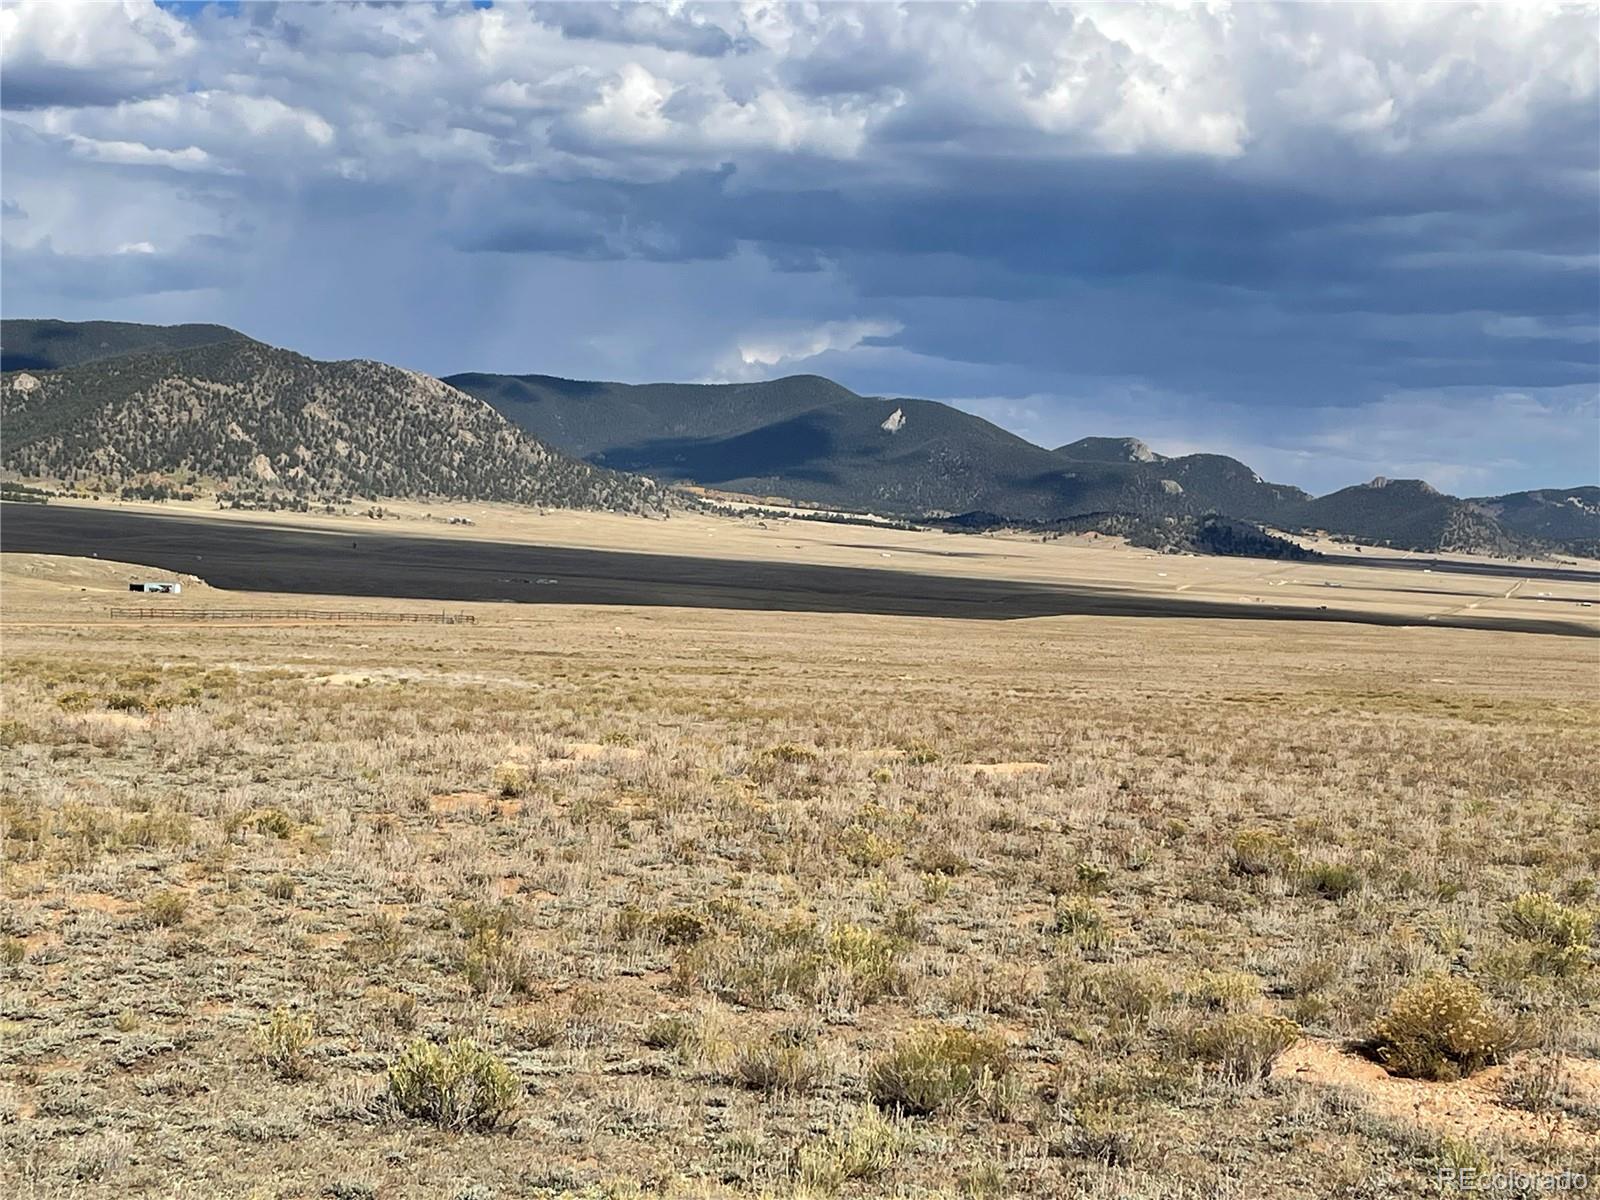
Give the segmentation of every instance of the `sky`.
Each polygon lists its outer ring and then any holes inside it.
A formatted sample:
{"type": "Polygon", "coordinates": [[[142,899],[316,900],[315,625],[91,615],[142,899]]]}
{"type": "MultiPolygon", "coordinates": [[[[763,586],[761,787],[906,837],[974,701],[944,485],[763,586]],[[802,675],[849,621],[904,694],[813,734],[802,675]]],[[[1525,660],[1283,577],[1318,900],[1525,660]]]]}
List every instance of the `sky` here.
{"type": "Polygon", "coordinates": [[[1048,446],[1093,435],[1139,437],[1161,453],[1233,453],[1266,477],[1323,492],[1378,476],[1423,478],[1459,495],[1600,482],[1600,7],[1591,5],[671,4],[661,7],[584,4],[170,4],[127,1],[0,5],[0,312],[9,317],[217,322],[320,358],[373,358],[440,375],[472,369],[627,381],[740,381],[816,372],[866,394],[944,399],[1048,446]]]}

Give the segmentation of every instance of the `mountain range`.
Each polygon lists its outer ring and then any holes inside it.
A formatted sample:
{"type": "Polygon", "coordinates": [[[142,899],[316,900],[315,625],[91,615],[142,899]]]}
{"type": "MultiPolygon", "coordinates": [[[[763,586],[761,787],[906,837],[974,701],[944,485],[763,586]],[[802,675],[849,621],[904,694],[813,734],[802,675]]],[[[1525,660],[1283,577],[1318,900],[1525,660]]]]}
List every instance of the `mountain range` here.
{"type": "Polygon", "coordinates": [[[24,477],[114,485],[198,479],[247,497],[286,497],[299,502],[431,496],[643,511],[671,502],[661,484],[694,484],[744,495],[915,519],[967,514],[1036,524],[1112,516],[1193,524],[1212,514],[1286,530],[1320,530],[1349,539],[1419,550],[1600,552],[1600,487],[1550,489],[1465,499],[1444,495],[1420,480],[1376,480],[1319,497],[1267,480],[1236,459],[1210,453],[1165,457],[1134,438],[1086,437],[1051,450],[968,413],[929,399],[863,397],[825,378],[804,375],[757,383],[628,385],[531,375],[463,374],[437,379],[376,362],[319,362],[219,326],[7,320],[0,323],[0,468],[24,477]]]}
{"type": "Polygon", "coordinates": [[[585,383],[538,376],[465,374],[447,377],[448,383],[482,399],[529,433],[589,461],[678,483],[691,482],[727,491],[905,516],[985,511],[1029,521],[1090,512],[1201,514],[1213,510],[1253,520],[1275,520],[1310,498],[1297,488],[1269,484],[1236,460],[1207,454],[1162,460],[1135,443],[1093,438],[1049,451],[966,412],[929,400],[865,398],[818,376],[796,376],[762,383],[707,385],[585,383]]]}
{"type": "Polygon", "coordinates": [[[1505,554],[1564,544],[1586,553],[1600,541],[1600,488],[1582,487],[1470,499],[1444,495],[1420,480],[1376,480],[1316,498],[1293,486],[1270,483],[1237,459],[1211,453],[1163,457],[1134,438],[1088,437],[1049,450],[972,415],[928,400],[863,397],[816,375],[754,383],[703,385],[582,382],[544,376],[467,373],[447,377],[446,382],[484,400],[513,422],[548,443],[592,462],[669,481],[799,502],[910,517],[976,512],[1041,523],[1092,513],[1191,519],[1214,512],[1288,530],[1319,530],[1350,539],[1417,550],[1469,550],[1505,554]]]}
{"type": "Polygon", "coordinates": [[[195,484],[212,486],[235,502],[298,505],[405,497],[439,497],[631,511],[660,510],[668,499],[659,487],[639,476],[606,471],[554,450],[507,422],[488,406],[429,376],[369,361],[319,362],[213,326],[165,328],[86,326],[77,346],[57,328],[41,339],[34,323],[6,321],[0,329],[4,360],[0,379],[1,467],[24,477],[59,480],[72,487],[161,496],[195,484]],[[12,369],[12,346],[20,342],[22,362],[73,362],[65,369],[12,369]]]}

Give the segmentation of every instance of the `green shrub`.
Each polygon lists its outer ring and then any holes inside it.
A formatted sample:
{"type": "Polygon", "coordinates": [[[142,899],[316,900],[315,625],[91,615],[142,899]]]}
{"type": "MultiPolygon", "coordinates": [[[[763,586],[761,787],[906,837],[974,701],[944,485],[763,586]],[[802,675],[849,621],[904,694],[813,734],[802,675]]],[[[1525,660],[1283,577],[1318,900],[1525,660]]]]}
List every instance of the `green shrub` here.
{"type": "Polygon", "coordinates": [[[1004,1039],[997,1035],[976,1033],[958,1028],[935,1027],[907,1036],[891,1051],[875,1059],[869,1066],[866,1082],[869,1096],[877,1105],[915,1115],[924,1115],[981,1098],[982,1092],[1006,1075],[1010,1068],[1009,1053],[1004,1039]]]}
{"type": "Polygon", "coordinates": [[[313,1033],[313,1023],[310,1015],[296,1015],[288,1008],[280,1006],[271,1015],[268,1022],[258,1027],[255,1036],[257,1050],[262,1060],[279,1079],[287,1081],[301,1080],[310,1074],[310,1061],[306,1052],[313,1033]]]}
{"type": "Polygon", "coordinates": [[[0,940],[0,964],[7,966],[19,966],[27,957],[27,943],[19,938],[8,936],[0,940]]]}
{"type": "Polygon", "coordinates": [[[529,776],[526,767],[519,763],[508,761],[497,764],[492,773],[492,783],[495,793],[504,798],[513,798],[522,796],[527,790],[529,783],[529,776]]]}
{"type": "Polygon", "coordinates": [[[1110,946],[1113,939],[1104,915],[1092,899],[1086,896],[1075,895],[1059,898],[1054,911],[1054,930],[1073,945],[1087,949],[1102,950],[1110,946]]]}
{"type": "Polygon", "coordinates": [[[1343,899],[1361,889],[1363,882],[1361,874],[1354,868],[1342,863],[1316,862],[1303,868],[1300,875],[1301,886],[1306,890],[1333,900],[1343,899]]]}
{"type": "Polygon", "coordinates": [[[189,900],[185,894],[170,890],[156,891],[144,899],[142,906],[143,914],[150,923],[159,927],[173,927],[182,923],[188,910],[189,900]]]}
{"type": "Polygon", "coordinates": [[[1530,944],[1530,962],[1535,969],[1552,975],[1571,975],[1579,973],[1588,962],[1594,925],[1594,916],[1577,908],[1563,905],[1547,893],[1530,891],[1519,896],[1508,906],[1501,920],[1502,928],[1511,935],[1530,944]]]}
{"type": "Polygon", "coordinates": [[[1263,1078],[1276,1058],[1300,1037],[1300,1028],[1295,1022],[1276,1015],[1244,1012],[1228,1014],[1188,1028],[1179,1034],[1179,1046],[1187,1056],[1215,1065],[1225,1078],[1239,1082],[1263,1078]]]}
{"type": "Polygon", "coordinates": [[[526,991],[530,983],[530,974],[525,955],[514,934],[504,933],[494,927],[483,927],[471,936],[462,953],[462,968],[469,984],[475,992],[487,995],[526,991]]]}
{"type": "Polygon", "coordinates": [[[901,853],[903,849],[899,843],[859,824],[851,824],[840,836],[840,848],[847,860],[858,867],[865,869],[874,869],[882,867],[901,853]]]}
{"type": "Polygon", "coordinates": [[[262,834],[286,840],[294,831],[295,823],[286,813],[276,808],[268,808],[255,814],[251,822],[256,831],[262,834]]]}
{"type": "Polygon", "coordinates": [[[653,1019],[645,1028],[640,1039],[648,1048],[685,1053],[692,1047],[696,1033],[696,1022],[680,1015],[668,1015],[653,1019]]]}
{"type": "Polygon", "coordinates": [[[664,945],[675,947],[695,945],[712,935],[712,927],[706,918],[686,909],[669,909],[651,912],[631,903],[624,906],[618,915],[616,925],[618,936],[625,941],[652,935],[664,945]]]}
{"type": "Polygon", "coordinates": [[[269,898],[280,900],[289,900],[294,898],[297,888],[296,882],[293,877],[287,874],[279,874],[270,878],[265,885],[264,891],[269,898]]]}
{"type": "Polygon", "coordinates": [[[1078,891],[1085,895],[1097,895],[1106,889],[1110,876],[1110,870],[1102,865],[1086,860],[1079,860],[1074,869],[1074,882],[1078,891]]]}
{"type": "Polygon", "coordinates": [[[487,1131],[512,1118],[523,1090],[514,1073],[500,1060],[470,1039],[456,1039],[441,1047],[422,1038],[411,1043],[387,1071],[391,1099],[401,1113],[455,1131],[487,1131]]]}
{"type": "Polygon", "coordinates": [[[1188,988],[1189,999],[1206,1008],[1228,1012],[1242,1011],[1262,995],[1262,981],[1257,976],[1243,972],[1206,972],[1188,988]]]}
{"type": "Polygon", "coordinates": [[[926,846],[918,857],[915,865],[922,873],[944,876],[959,876],[969,869],[969,863],[959,852],[949,845],[926,846]]]}
{"type": "Polygon", "coordinates": [[[517,923],[517,913],[510,904],[503,902],[494,906],[468,901],[451,906],[449,913],[461,936],[469,940],[481,932],[488,930],[507,938],[515,930],[517,923]]]}
{"type": "Polygon", "coordinates": [[[722,909],[717,917],[734,935],[710,938],[687,949],[673,964],[677,986],[684,991],[697,984],[725,999],[755,1007],[778,1007],[787,999],[832,1003],[846,1008],[871,1003],[899,989],[902,975],[898,960],[901,942],[862,926],[842,922],[825,930],[807,915],[773,921],[753,911],[722,909]]]}
{"type": "Polygon", "coordinates": [[[871,1003],[899,989],[901,981],[895,942],[885,935],[862,926],[849,923],[840,923],[830,927],[824,940],[824,951],[828,965],[832,968],[830,982],[838,1000],[846,1006],[871,1003]]]}
{"type": "Polygon", "coordinates": [[[812,1050],[800,1045],[787,1045],[775,1040],[770,1042],[747,1045],[736,1051],[733,1067],[735,1077],[745,1086],[767,1093],[794,1094],[810,1092],[816,1087],[823,1074],[823,1062],[812,1050]]]}
{"type": "Polygon", "coordinates": [[[1509,1027],[1491,1010],[1481,991],[1468,981],[1433,974],[1401,990],[1390,1003],[1389,1010],[1374,1026],[1373,1041],[1378,1059],[1394,1075],[1430,1080],[1452,1080],[1462,1078],[1505,1058],[1513,1041],[1509,1027]]]}
{"type": "Polygon", "coordinates": [[[861,1109],[847,1123],[834,1126],[822,1137],[809,1140],[796,1151],[793,1173],[801,1189],[832,1195],[848,1182],[877,1180],[889,1172],[908,1147],[909,1139],[898,1124],[869,1106],[861,1109]]]}
{"type": "Polygon", "coordinates": [[[136,815],[123,824],[118,833],[118,839],[122,845],[144,848],[175,847],[187,846],[191,840],[191,820],[187,814],[171,812],[151,812],[136,815]]]}
{"type": "Polygon", "coordinates": [[[1293,844],[1282,836],[1267,830],[1252,830],[1239,833],[1234,839],[1229,854],[1229,869],[1233,874],[1249,877],[1258,877],[1289,874],[1295,866],[1298,856],[1293,844]]]}

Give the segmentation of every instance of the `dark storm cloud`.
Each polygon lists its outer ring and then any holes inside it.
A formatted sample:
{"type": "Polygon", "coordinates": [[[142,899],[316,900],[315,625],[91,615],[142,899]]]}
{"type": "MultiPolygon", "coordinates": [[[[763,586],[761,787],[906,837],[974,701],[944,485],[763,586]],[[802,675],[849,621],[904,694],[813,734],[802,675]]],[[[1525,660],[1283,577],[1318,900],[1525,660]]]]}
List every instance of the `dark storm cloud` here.
{"type": "Polygon", "coordinates": [[[1530,194],[1528,211],[1510,215],[1474,200],[1459,212],[1438,214],[1446,194],[1427,195],[1408,185],[1386,195],[1333,199],[1292,185],[1260,185],[1211,162],[1101,159],[1021,171],[1005,163],[963,191],[929,192],[865,179],[845,188],[794,190],[760,184],[741,188],[736,171],[686,172],[658,184],[600,181],[523,188],[486,206],[535,214],[494,229],[477,224],[463,245],[476,250],[640,257],[660,261],[729,257],[741,243],[757,247],[785,270],[829,260],[861,296],[887,300],[982,299],[1031,308],[951,332],[932,322],[908,322],[902,344],[973,361],[1114,371],[1137,357],[1146,376],[1169,382],[1224,379],[1264,395],[1283,392],[1282,372],[1317,363],[1321,370],[1294,385],[1298,396],[1357,400],[1373,382],[1432,386],[1473,382],[1551,386],[1594,378],[1594,356],[1569,345],[1561,356],[1539,339],[1512,340],[1391,321],[1387,337],[1345,332],[1329,347],[1330,318],[1343,314],[1428,315],[1512,311],[1537,317],[1594,313],[1594,268],[1565,258],[1583,242],[1584,221],[1566,196],[1530,194]],[[1088,320],[1097,332],[1087,345],[1061,331],[1067,323],[1083,327],[1085,303],[1120,320],[1088,320]]]}

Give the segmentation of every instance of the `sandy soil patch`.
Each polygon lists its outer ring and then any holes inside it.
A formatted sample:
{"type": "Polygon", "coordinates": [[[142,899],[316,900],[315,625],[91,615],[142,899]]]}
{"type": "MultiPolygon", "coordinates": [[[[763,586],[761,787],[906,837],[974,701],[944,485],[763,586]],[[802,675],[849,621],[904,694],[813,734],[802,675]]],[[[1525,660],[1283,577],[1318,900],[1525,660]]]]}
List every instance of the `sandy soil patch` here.
{"type": "MultiPolygon", "coordinates": [[[[1305,1040],[1288,1049],[1274,1064],[1271,1077],[1339,1088],[1358,1097],[1367,1109],[1391,1117],[1407,1118],[1461,1140],[1493,1136],[1521,1143],[1592,1145],[1600,1132],[1563,1111],[1536,1113],[1510,1107],[1504,1101],[1505,1082],[1522,1058],[1453,1083],[1394,1078],[1378,1064],[1321,1041],[1305,1040]]],[[[1589,1102],[1600,1102],[1600,1063],[1567,1058],[1562,1065],[1572,1093],[1589,1102]]]]}
{"type": "Polygon", "coordinates": [[[537,763],[536,770],[541,771],[566,771],[585,764],[592,764],[608,761],[638,761],[644,757],[644,751],[639,748],[622,745],[591,742],[576,742],[568,745],[556,756],[543,759],[537,763]]]}
{"type": "Polygon", "coordinates": [[[960,764],[959,769],[978,776],[1008,777],[1046,771],[1050,770],[1050,764],[1038,761],[1011,761],[1009,762],[960,764]]]}
{"type": "Polygon", "coordinates": [[[337,672],[314,678],[311,682],[324,685],[339,686],[368,686],[379,683],[392,683],[418,680],[424,677],[419,671],[378,668],[364,671],[337,672]]]}
{"type": "Polygon", "coordinates": [[[429,811],[438,815],[477,814],[504,817],[514,816],[522,810],[521,800],[496,797],[484,792],[463,791],[436,795],[429,799],[429,811]]]}

